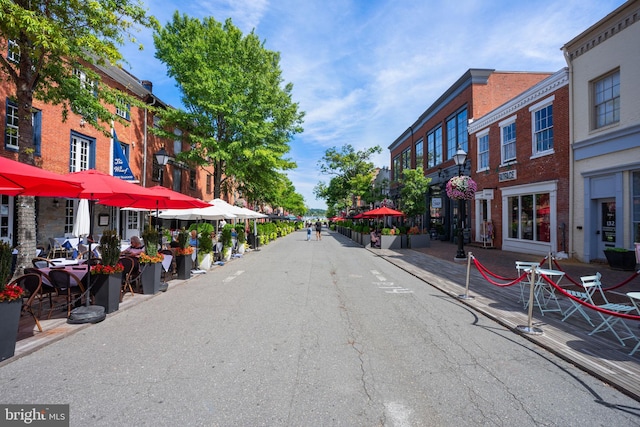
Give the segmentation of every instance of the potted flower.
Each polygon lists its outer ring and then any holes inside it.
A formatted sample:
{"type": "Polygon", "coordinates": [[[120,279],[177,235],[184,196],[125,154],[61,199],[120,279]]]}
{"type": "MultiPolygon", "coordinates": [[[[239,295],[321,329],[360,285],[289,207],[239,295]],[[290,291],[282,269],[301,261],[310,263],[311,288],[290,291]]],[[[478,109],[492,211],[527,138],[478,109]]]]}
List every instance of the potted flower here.
{"type": "Polygon", "coordinates": [[[603,251],[611,269],[616,270],[630,271],[634,271],[636,267],[636,255],[634,250],[629,250],[625,248],[615,247],[611,248],[607,248],[603,251]]]}
{"type": "Polygon", "coordinates": [[[159,292],[161,283],[162,263],[164,256],[158,252],[158,232],[148,224],[142,234],[145,245],[145,252],[141,253],[138,259],[140,267],[140,277],[143,294],[154,294],[159,292]]]}
{"type": "Polygon", "coordinates": [[[124,266],[119,262],[120,256],[120,238],[115,230],[105,230],[100,240],[101,263],[91,266],[90,275],[90,289],[94,297],[95,304],[105,308],[105,313],[110,313],[119,309],[119,305],[122,286],[124,266]]]}
{"type": "Polygon", "coordinates": [[[189,244],[189,232],[183,228],[178,234],[178,242],[179,246],[175,252],[176,256],[177,278],[181,280],[185,280],[190,278],[190,273],[192,269],[193,262],[192,257],[194,250],[189,244]]]}
{"type": "Polygon", "coordinates": [[[467,176],[454,176],[447,182],[446,187],[446,191],[449,198],[455,200],[470,200],[474,199],[477,189],[477,185],[471,177],[467,176]]]}
{"type": "Polygon", "coordinates": [[[15,352],[15,346],[17,339],[20,315],[22,307],[22,299],[24,292],[22,288],[16,285],[8,284],[10,280],[11,276],[12,250],[9,244],[5,242],[0,242],[0,361],[4,360],[13,356],[15,352]]]}

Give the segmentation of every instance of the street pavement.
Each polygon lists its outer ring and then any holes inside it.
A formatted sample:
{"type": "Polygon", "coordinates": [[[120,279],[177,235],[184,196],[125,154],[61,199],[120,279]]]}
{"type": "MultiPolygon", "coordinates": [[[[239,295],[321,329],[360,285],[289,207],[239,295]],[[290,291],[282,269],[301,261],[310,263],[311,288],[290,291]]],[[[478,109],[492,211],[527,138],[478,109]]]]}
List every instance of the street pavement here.
{"type": "Polygon", "coordinates": [[[73,331],[54,342],[0,364],[0,403],[69,403],[72,425],[237,426],[351,426],[604,425],[629,426],[640,424],[638,402],[518,334],[434,286],[436,273],[444,280],[464,278],[464,267],[439,259],[439,271],[430,274],[428,282],[408,268],[398,268],[402,259],[431,259],[415,251],[384,253],[364,249],[345,237],[324,231],[322,241],[308,241],[302,230],[188,281],[172,281],[168,292],[157,295],[108,316],[104,322],[73,331]]]}

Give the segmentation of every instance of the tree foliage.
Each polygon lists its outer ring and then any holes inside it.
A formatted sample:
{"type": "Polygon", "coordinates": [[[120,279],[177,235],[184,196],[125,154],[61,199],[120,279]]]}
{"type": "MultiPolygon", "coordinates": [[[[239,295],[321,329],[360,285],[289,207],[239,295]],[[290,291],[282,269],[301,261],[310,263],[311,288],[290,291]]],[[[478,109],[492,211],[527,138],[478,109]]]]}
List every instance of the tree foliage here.
{"type": "Polygon", "coordinates": [[[318,164],[321,174],[332,176],[328,184],[320,181],[313,190],[316,197],[326,200],[329,210],[338,212],[344,209],[350,209],[358,199],[370,193],[375,170],[375,166],[370,159],[374,154],[381,153],[382,149],[378,146],[356,151],[354,147],[348,144],[339,150],[335,147],[328,149],[318,164]]]}
{"type": "MultiPolygon", "coordinates": [[[[141,26],[157,28],[158,22],[148,14],[141,1],[127,0],[96,0],[88,1],[66,0],[0,0],[0,36],[3,50],[10,53],[11,59],[0,54],[1,78],[9,82],[14,91],[12,95],[17,106],[20,161],[34,165],[34,148],[32,115],[34,98],[50,104],[62,106],[64,121],[71,110],[81,114],[88,123],[100,130],[107,132],[105,124],[118,119],[107,105],[113,105],[120,94],[107,86],[100,84],[100,77],[89,64],[106,64],[117,65],[123,59],[117,47],[128,41],[135,42],[134,30],[141,26]]],[[[20,274],[35,253],[36,237],[29,225],[34,223],[35,205],[33,198],[23,197],[18,206],[17,214],[19,251],[16,274],[20,274]]]]}
{"type": "Polygon", "coordinates": [[[304,114],[298,110],[298,104],[291,100],[292,83],[284,84],[279,66],[279,53],[268,50],[253,31],[245,37],[229,18],[223,25],[211,17],[200,20],[176,13],[171,21],[154,35],[156,57],[167,65],[169,75],[175,79],[181,92],[184,108],[159,111],[161,130],[157,131],[160,135],[176,139],[173,131],[176,127],[182,131],[181,138],[192,148],[178,155],[179,160],[202,166],[214,165],[214,197],[220,197],[222,190],[233,185],[253,187],[272,180],[274,173],[294,168],[296,163],[285,157],[290,149],[288,144],[293,135],[302,131],[301,125],[304,114]]]}
{"type": "Polygon", "coordinates": [[[415,219],[416,216],[425,214],[426,208],[426,198],[425,196],[429,189],[431,178],[425,177],[421,167],[416,169],[407,169],[403,170],[403,176],[401,182],[401,204],[400,208],[408,218],[415,219]]]}

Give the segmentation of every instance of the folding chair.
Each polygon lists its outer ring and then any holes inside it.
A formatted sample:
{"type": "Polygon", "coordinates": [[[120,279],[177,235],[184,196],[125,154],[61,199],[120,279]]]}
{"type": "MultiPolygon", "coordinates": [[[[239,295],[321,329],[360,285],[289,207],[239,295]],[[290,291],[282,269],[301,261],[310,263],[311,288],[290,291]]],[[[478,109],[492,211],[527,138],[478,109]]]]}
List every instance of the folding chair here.
{"type": "MultiPolygon", "coordinates": [[[[640,315],[640,292],[630,292],[626,294],[630,299],[638,314],[640,315]]],[[[632,356],[639,348],[640,350],[640,340],[639,340],[635,347],[632,350],[629,354],[629,356],[632,356]]]]}
{"type": "MultiPolygon", "coordinates": [[[[588,300],[587,302],[599,308],[618,313],[628,313],[637,309],[635,306],[615,303],[610,303],[606,297],[602,289],[600,279],[601,275],[598,274],[590,276],[581,276],[582,285],[587,292],[588,300]],[[598,291],[604,304],[596,304],[592,298],[598,291]]],[[[624,341],[630,339],[637,339],[636,335],[632,332],[628,325],[624,322],[622,318],[615,315],[609,315],[596,311],[602,321],[589,335],[601,332],[611,331],[615,337],[619,340],[622,346],[625,346],[624,341]],[[616,324],[620,324],[622,329],[629,335],[623,339],[614,328],[616,324]]]]}
{"type": "MultiPolygon", "coordinates": [[[[529,299],[525,299],[526,291],[530,283],[530,274],[527,274],[526,278],[519,282],[520,288],[520,298],[517,302],[522,302],[526,308],[529,299]]],[[[516,268],[518,276],[519,277],[528,270],[534,267],[539,267],[539,262],[530,262],[516,261],[516,268]]]]}
{"type": "Polygon", "coordinates": [[[33,303],[37,297],[41,302],[41,297],[40,292],[42,284],[42,279],[40,275],[33,273],[27,273],[15,279],[12,284],[20,286],[27,293],[27,297],[23,299],[22,312],[28,312],[33,318],[39,331],[43,331],[40,322],[33,309],[33,303]]]}
{"type": "MultiPolygon", "coordinates": [[[[572,299],[568,299],[573,306],[567,310],[562,320],[563,322],[576,312],[582,315],[589,324],[593,327],[595,327],[591,319],[588,315],[584,310],[581,303],[576,301],[572,299]]],[[[588,302],[590,297],[586,291],[577,291],[569,289],[565,289],[565,291],[574,297],[579,299],[584,302],[588,302]]]]}

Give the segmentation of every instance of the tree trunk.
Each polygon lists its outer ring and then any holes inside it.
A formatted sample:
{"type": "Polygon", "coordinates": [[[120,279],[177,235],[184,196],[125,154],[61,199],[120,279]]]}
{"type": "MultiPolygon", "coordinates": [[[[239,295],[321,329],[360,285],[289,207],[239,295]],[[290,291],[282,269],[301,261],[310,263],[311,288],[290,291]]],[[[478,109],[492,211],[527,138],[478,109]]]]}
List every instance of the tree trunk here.
{"type": "MultiPolygon", "coordinates": [[[[14,277],[22,274],[25,267],[31,266],[31,260],[35,257],[36,251],[36,220],[35,197],[29,196],[20,196],[16,198],[17,226],[17,235],[15,241],[18,248],[18,253],[14,277]]],[[[18,109],[19,147],[19,156],[18,160],[23,163],[35,166],[34,155],[34,150],[32,114],[33,93],[29,85],[24,80],[18,83],[17,98],[18,109]]]]}

